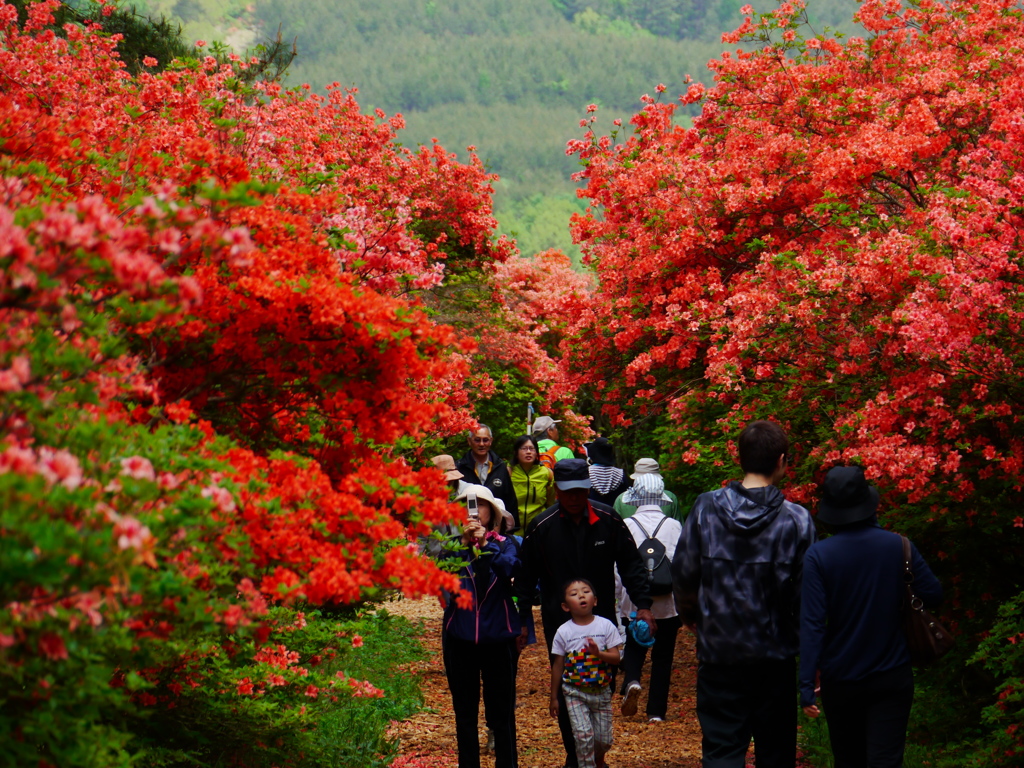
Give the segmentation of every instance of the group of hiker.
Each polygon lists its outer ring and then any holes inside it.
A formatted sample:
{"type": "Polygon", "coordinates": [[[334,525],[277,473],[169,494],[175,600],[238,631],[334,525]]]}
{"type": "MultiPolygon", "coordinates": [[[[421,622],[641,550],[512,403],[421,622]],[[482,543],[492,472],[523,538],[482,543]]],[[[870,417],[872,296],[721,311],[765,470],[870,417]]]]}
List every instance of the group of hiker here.
{"type": "MultiPolygon", "coordinates": [[[[629,475],[617,466],[611,444],[600,437],[585,445],[586,459],[559,445],[558,421],[541,415],[528,434],[515,439],[510,465],[493,452],[493,432],[483,424],[469,433],[469,452],[457,463],[447,454],[433,460],[445,472],[455,498],[466,505],[466,521],[438,556],[456,559],[463,595],[446,601],[442,631],[443,659],[453,702],[460,768],[480,768],[479,709],[482,688],[485,721],[497,768],[517,768],[516,681],[520,652],[534,637],[536,605],[552,665],[548,708],[559,724],[566,768],[602,768],[612,741],[612,699],[617,690],[623,716],[635,716],[643,689],[641,674],[649,649],[652,661],[645,716],[652,725],[668,719],[668,698],[677,633],[684,625],[697,635],[696,713],[702,730],[702,764],[710,768],[742,768],[752,739],[758,768],[795,768],[798,699],[808,717],[818,717],[821,698],[837,768],[896,768],[901,765],[913,691],[912,665],[902,630],[904,555],[902,540],[877,524],[878,495],[859,466],[831,468],[822,486],[817,519],[832,535],[820,541],[810,512],[785,498],[776,485],[786,473],[790,441],[779,425],[769,421],[750,422],[736,440],[743,478],[698,496],[691,509],[682,511],[675,495],[666,490],[657,460],[642,457],[629,475]]],[[[941,600],[942,589],[921,555],[910,545],[916,595],[930,608],[941,600]]]]}

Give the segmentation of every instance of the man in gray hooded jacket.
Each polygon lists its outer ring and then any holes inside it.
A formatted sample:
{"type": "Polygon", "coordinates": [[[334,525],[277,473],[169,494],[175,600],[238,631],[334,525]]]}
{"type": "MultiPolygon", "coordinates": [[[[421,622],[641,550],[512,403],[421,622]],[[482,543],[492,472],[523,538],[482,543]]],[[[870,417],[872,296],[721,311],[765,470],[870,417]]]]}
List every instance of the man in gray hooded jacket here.
{"type": "Polygon", "coordinates": [[[811,515],[801,506],[788,502],[774,485],[785,475],[789,442],[783,430],[771,421],[756,421],[747,425],[737,441],[744,479],[698,497],[684,525],[673,561],[676,603],[684,623],[697,634],[697,712],[703,735],[703,768],[743,768],[750,741],[753,736],[758,768],[794,768],[796,760],[796,671],[801,577],[804,555],[816,537],[811,515]]]}

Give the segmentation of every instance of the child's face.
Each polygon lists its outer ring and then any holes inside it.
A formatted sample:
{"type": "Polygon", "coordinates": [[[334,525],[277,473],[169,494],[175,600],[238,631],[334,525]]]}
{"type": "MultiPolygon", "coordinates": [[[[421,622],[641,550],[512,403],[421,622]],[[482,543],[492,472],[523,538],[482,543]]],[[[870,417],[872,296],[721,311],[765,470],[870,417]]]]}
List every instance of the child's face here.
{"type": "Polygon", "coordinates": [[[590,586],[581,582],[575,582],[566,590],[563,608],[576,617],[590,615],[597,602],[596,596],[590,586]]]}

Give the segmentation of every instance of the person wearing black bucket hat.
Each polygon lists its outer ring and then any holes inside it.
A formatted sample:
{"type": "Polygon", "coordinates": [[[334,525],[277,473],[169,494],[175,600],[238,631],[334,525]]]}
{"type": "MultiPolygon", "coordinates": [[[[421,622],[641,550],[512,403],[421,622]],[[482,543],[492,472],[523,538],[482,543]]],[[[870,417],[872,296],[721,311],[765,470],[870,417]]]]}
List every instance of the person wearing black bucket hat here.
{"type": "Polygon", "coordinates": [[[615,466],[615,460],[613,446],[605,437],[598,437],[593,442],[583,444],[590,464],[589,471],[591,486],[589,495],[591,499],[610,505],[614,503],[615,499],[631,485],[623,470],[615,466]]]}
{"type": "Polygon", "coordinates": [[[863,469],[857,465],[845,467],[834,467],[827,475],[822,487],[822,498],[819,504],[817,517],[822,522],[831,526],[845,526],[860,522],[874,516],[879,504],[879,494],[875,487],[867,483],[863,469]]]}
{"type": "MultiPolygon", "coordinates": [[[[800,631],[800,682],[801,704],[808,717],[818,717],[816,681],[820,676],[820,693],[828,723],[835,768],[898,768],[902,765],[907,725],[913,697],[913,675],[901,621],[904,592],[902,538],[881,528],[877,519],[879,495],[859,466],[832,467],[822,485],[817,517],[834,534],[812,545],[805,558],[800,631]]],[[[922,556],[911,546],[915,593],[930,609],[940,602],[943,590],[922,556]]]]}

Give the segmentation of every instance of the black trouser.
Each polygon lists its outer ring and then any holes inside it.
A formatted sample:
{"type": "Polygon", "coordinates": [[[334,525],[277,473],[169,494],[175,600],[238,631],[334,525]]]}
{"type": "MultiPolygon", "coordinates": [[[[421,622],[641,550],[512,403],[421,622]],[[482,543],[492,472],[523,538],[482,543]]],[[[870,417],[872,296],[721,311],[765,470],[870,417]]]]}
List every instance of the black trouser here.
{"type": "Polygon", "coordinates": [[[912,668],[908,665],[872,675],[862,680],[849,682],[828,682],[822,680],[821,697],[827,720],[835,768],[898,768],[902,767],[908,721],[913,700],[914,684],[912,668]]]}
{"type": "MultiPolygon", "coordinates": [[[[561,687],[559,685],[557,695],[559,704],[558,719],[559,729],[566,754],[565,765],[569,768],[577,768],[578,764],[575,745],[575,739],[561,687]]],[[[551,650],[554,637],[560,625],[571,618],[568,612],[560,611],[556,613],[542,610],[542,623],[549,656],[549,662],[553,662],[553,656],[551,650]]]]}
{"type": "Polygon", "coordinates": [[[753,736],[757,768],[794,768],[796,760],[797,697],[795,658],[731,665],[699,663],[697,679],[697,712],[703,735],[702,746],[704,768],[744,768],[746,752],[753,736]]]}
{"type": "MultiPolygon", "coordinates": [[[[657,620],[657,631],[655,644],[650,647],[652,662],[646,709],[646,716],[664,718],[667,714],[668,698],[672,666],[677,635],[682,623],[679,616],[657,620]]],[[[624,682],[622,690],[623,694],[631,682],[640,682],[642,669],[649,648],[637,643],[628,629],[629,620],[624,619],[627,639],[623,661],[624,682]]]]}
{"type": "Polygon", "coordinates": [[[518,768],[515,721],[516,677],[518,658],[515,638],[505,641],[478,644],[444,635],[442,639],[444,665],[453,703],[460,768],[481,768],[478,729],[482,679],[486,723],[494,734],[496,768],[518,768]]]}

